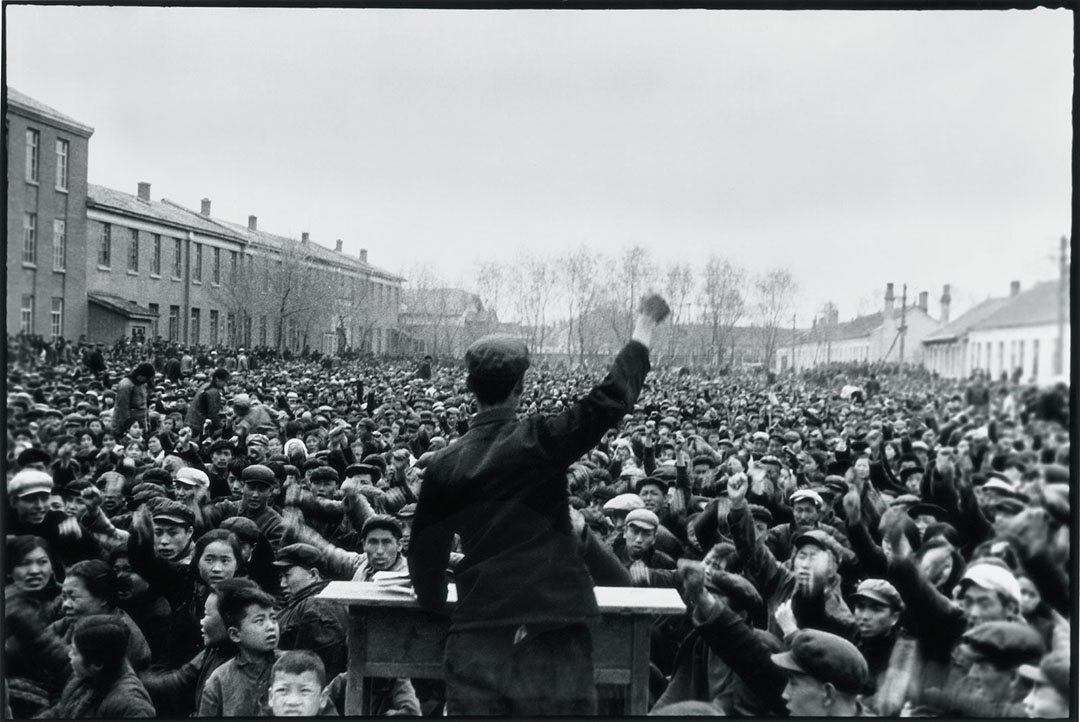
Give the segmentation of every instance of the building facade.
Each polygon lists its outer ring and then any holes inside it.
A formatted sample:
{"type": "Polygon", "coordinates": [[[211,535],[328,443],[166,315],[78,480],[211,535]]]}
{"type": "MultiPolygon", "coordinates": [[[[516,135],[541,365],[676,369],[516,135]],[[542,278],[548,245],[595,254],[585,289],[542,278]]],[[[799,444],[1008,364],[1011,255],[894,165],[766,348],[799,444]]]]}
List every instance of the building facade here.
{"type": "Polygon", "coordinates": [[[917,302],[897,309],[893,283],[886,286],[883,310],[841,323],[835,311],[821,319],[816,319],[811,328],[796,330],[793,341],[778,346],[773,371],[781,372],[793,369],[797,372],[833,362],[900,362],[919,365],[923,362],[923,340],[940,327],[941,322],[928,314],[928,292],[919,294],[917,302]],[[901,326],[906,328],[901,334],[901,326]]]}
{"type": "Polygon", "coordinates": [[[13,336],[21,331],[51,339],[63,337],[74,341],[85,332],[87,320],[86,283],[87,258],[85,248],[88,151],[93,128],[8,87],[6,91],[5,135],[8,181],[7,214],[7,330],[13,336]]]}

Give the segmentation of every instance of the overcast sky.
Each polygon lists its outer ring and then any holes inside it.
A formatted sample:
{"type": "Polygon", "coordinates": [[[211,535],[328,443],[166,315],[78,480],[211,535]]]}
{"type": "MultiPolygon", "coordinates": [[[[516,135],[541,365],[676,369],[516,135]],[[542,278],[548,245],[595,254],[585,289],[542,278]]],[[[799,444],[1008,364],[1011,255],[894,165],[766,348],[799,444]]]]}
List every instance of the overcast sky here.
{"type": "Polygon", "coordinates": [[[829,299],[838,304],[841,320],[877,308],[886,282],[908,283],[910,298],[927,289],[935,316],[943,283],[953,284],[954,313],[989,295],[1004,295],[1013,278],[1024,284],[1055,277],[1059,238],[1070,233],[1072,16],[1067,10],[973,12],[531,11],[153,8],[7,6],[5,47],[9,85],[95,128],[90,145],[89,181],[134,194],[139,180],[152,183],[152,195],[197,208],[202,197],[212,199],[214,216],[239,223],[256,214],[261,229],[298,237],[303,230],[327,247],[340,237],[348,253],[367,247],[371,263],[398,273],[424,260],[452,284],[469,286],[478,260],[511,260],[523,247],[550,254],[584,243],[612,254],[635,242],[651,249],[656,259],[701,263],[714,251],[755,273],[786,266],[799,281],[799,326],[829,299]]]}

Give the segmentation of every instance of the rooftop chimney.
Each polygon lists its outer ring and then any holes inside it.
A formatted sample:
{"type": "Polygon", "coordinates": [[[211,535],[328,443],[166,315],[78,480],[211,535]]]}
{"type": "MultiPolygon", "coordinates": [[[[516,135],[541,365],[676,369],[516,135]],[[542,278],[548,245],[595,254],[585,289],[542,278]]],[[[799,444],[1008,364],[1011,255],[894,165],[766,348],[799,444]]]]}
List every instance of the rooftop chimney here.
{"type": "Polygon", "coordinates": [[[302,232],[301,242],[306,244],[309,240],[309,233],[307,232],[302,232]]]}
{"type": "Polygon", "coordinates": [[[248,229],[252,231],[257,231],[257,217],[254,215],[249,215],[248,222],[248,229]]]}
{"type": "Polygon", "coordinates": [[[919,295],[918,306],[923,312],[927,312],[928,308],[928,291],[922,291],[919,295]]]}
{"type": "Polygon", "coordinates": [[[150,184],[147,182],[138,182],[138,199],[143,201],[150,202],[150,184]]]}
{"type": "Polygon", "coordinates": [[[887,283],[885,298],[885,317],[891,317],[893,313],[895,300],[894,289],[894,283],[887,283]]]}
{"type": "Polygon", "coordinates": [[[359,258],[362,263],[367,264],[368,260],[367,249],[361,248],[359,252],[359,258]]]}
{"type": "Polygon", "coordinates": [[[834,326],[838,324],[839,310],[835,307],[830,310],[829,323],[834,326]]]}
{"type": "Polygon", "coordinates": [[[1010,297],[1014,297],[1019,294],[1020,290],[1020,281],[1015,280],[1010,283],[1010,297]]]}
{"type": "Polygon", "coordinates": [[[201,202],[201,215],[209,217],[211,214],[211,203],[210,199],[203,198],[201,202]]]}
{"type": "Polygon", "coordinates": [[[946,324],[950,321],[950,306],[951,302],[950,287],[949,283],[943,286],[943,293],[940,300],[941,306],[941,323],[946,324]]]}
{"type": "Polygon", "coordinates": [[[339,253],[343,252],[342,251],[342,248],[343,242],[340,238],[336,240],[335,251],[339,253]]]}

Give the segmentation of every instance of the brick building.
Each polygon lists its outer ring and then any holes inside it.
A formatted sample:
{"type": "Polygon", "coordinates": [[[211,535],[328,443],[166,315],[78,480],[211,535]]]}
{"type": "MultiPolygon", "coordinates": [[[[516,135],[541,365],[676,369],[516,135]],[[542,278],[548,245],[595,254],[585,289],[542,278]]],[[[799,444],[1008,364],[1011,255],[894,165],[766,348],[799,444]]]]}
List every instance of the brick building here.
{"type": "Polygon", "coordinates": [[[86,252],[85,248],[88,147],[93,128],[61,113],[7,86],[6,91],[5,134],[8,181],[7,208],[7,329],[12,335],[22,331],[52,339],[60,336],[74,341],[85,332],[87,320],[86,252]]]}

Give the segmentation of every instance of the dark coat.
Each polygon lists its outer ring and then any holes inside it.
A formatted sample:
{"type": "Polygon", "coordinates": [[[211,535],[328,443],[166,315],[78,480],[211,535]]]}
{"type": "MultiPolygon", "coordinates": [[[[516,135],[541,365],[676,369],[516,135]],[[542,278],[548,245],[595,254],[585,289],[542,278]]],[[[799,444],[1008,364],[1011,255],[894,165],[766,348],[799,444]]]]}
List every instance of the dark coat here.
{"type": "Polygon", "coordinates": [[[37,717],[75,719],[98,718],[106,719],[127,718],[151,718],[156,716],[156,711],[145,688],[126,661],[120,675],[103,690],[96,688],[92,681],[74,676],[65,687],[57,704],[41,713],[37,717]]]}
{"type": "Polygon", "coordinates": [[[332,678],[347,669],[348,657],[346,640],[348,631],[348,616],[344,606],[316,599],[315,596],[329,584],[331,580],[323,580],[310,585],[292,597],[287,606],[279,613],[279,648],[284,650],[303,649],[315,652],[322,660],[326,669],[327,678],[332,678]]]}
{"type": "Polygon", "coordinates": [[[599,617],[592,581],[573,533],[568,512],[567,467],[593,446],[632,409],[650,367],[647,347],[632,340],[621,350],[606,378],[566,411],[551,417],[535,415],[519,422],[513,409],[484,410],[471,419],[469,431],[456,443],[438,453],[428,466],[414,520],[409,552],[409,566],[416,594],[423,608],[442,610],[446,596],[445,571],[455,531],[461,535],[464,558],[454,571],[459,601],[452,613],[452,629],[487,628],[531,623],[572,624],[599,617]]]}

